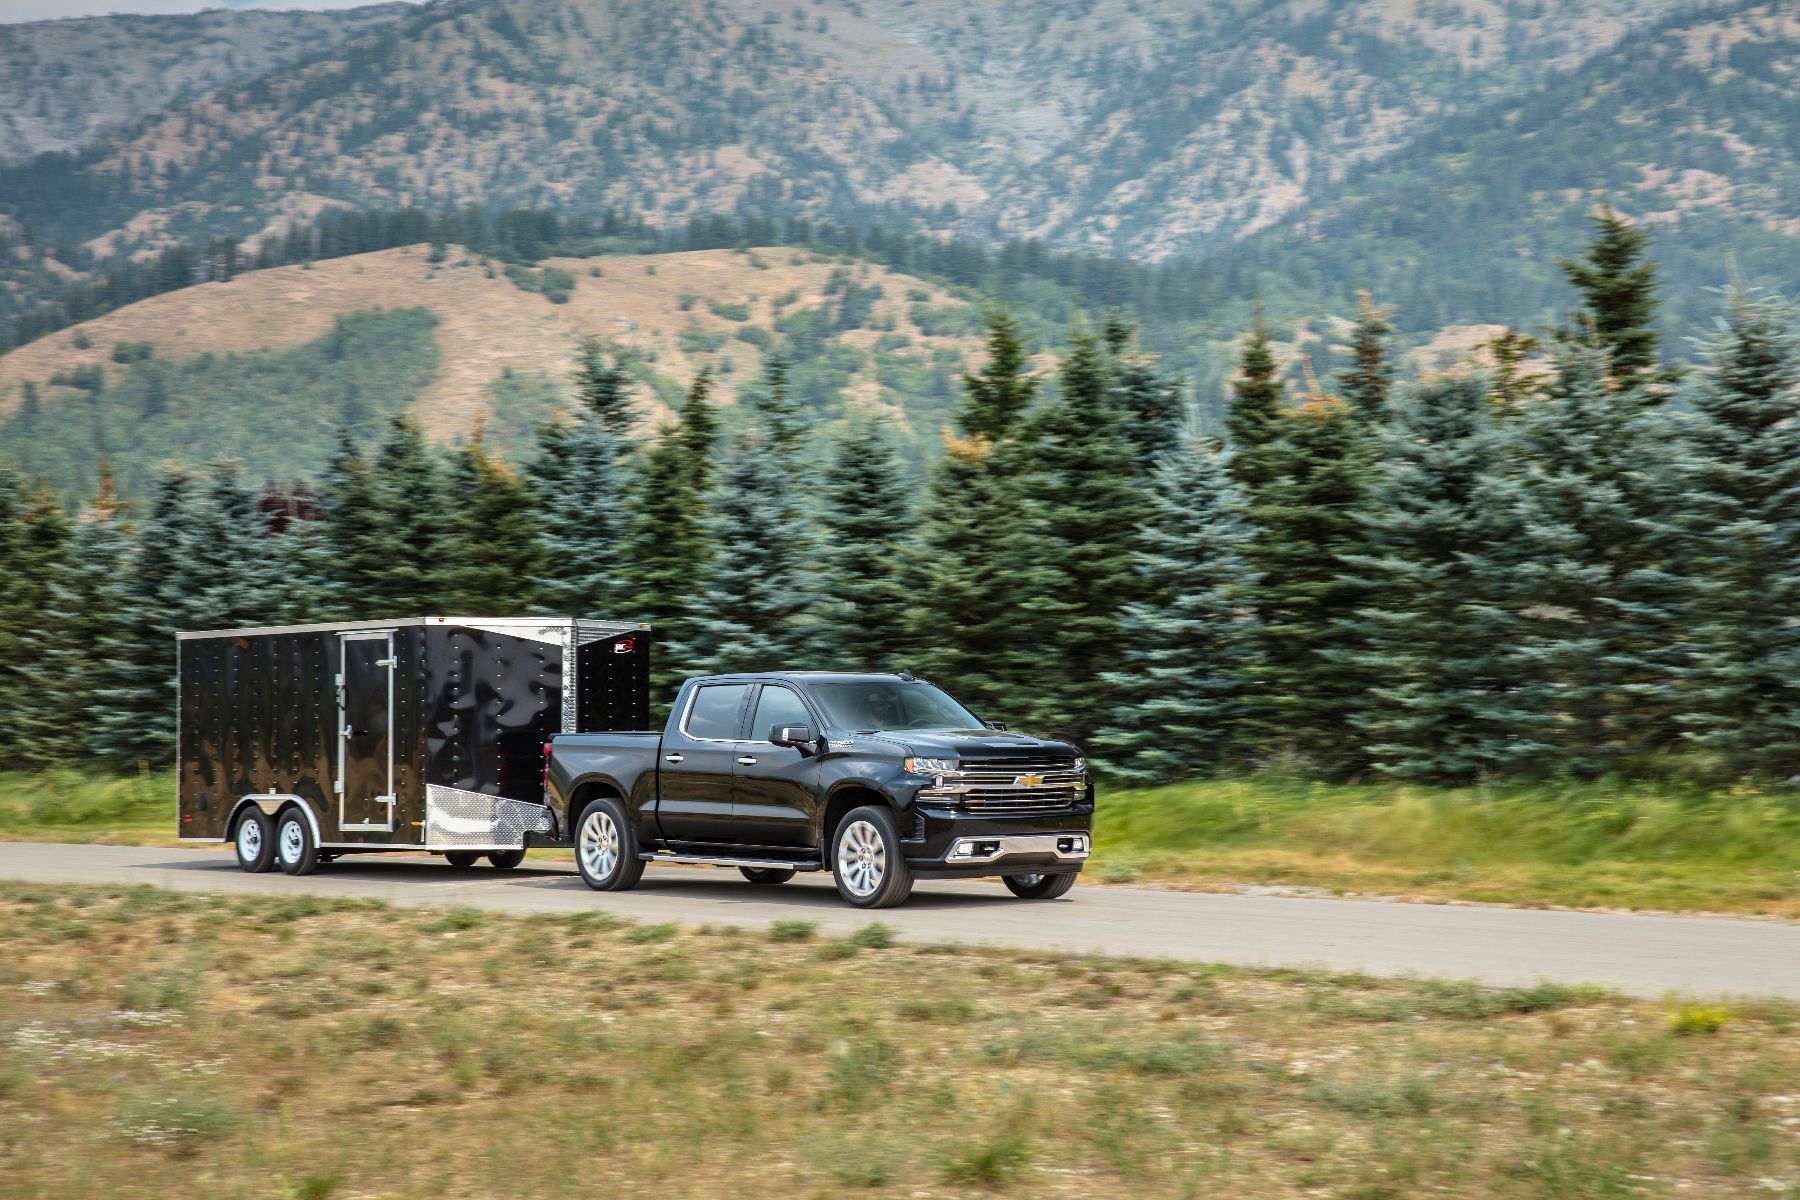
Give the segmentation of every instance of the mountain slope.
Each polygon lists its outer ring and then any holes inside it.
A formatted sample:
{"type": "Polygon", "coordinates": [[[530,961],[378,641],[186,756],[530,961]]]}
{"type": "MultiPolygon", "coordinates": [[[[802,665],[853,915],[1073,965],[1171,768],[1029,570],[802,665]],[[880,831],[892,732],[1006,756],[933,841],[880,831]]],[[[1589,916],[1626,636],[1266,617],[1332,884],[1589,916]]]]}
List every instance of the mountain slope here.
{"type": "Polygon", "coordinates": [[[544,204],[629,207],[665,223],[710,210],[835,216],[904,214],[946,231],[1023,237],[1151,257],[1227,242],[1295,210],[1358,163],[1382,157],[1474,99],[1518,89],[1592,53],[1671,3],[1597,0],[1548,7],[1534,0],[1468,0],[1459,6],[1375,0],[1321,7],[1310,0],[1013,0],[974,7],[957,0],[827,0],[802,8],[783,0],[441,0],[347,42],[331,60],[302,64],[176,107],[65,165],[0,184],[0,208],[35,226],[42,241],[84,240],[122,229],[121,248],[206,232],[252,233],[273,217],[322,198],[360,205],[544,204]]]}
{"type": "Polygon", "coordinates": [[[1550,318],[1569,299],[1554,256],[1573,255],[1587,235],[1583,214],[1601,195],[1649,225],[1665,282],[1666,326],[1673,333],[1693,332],[1711,320],[1718,303],[1705,289],[1725,282],[1733,259],[1750,282],[1790,288],[1800,271],[1800,8],[1771,0],[1738,0],[1641,30],[1583,67],[1524,97],[1505,97],[1453,118],[1397,155],[1352,177],[1305,212],[1240,248],[1235,258],[1259,267],[1273,290],[1307,279],[1336,281],[1340,304],[1354,287],[1366,287],[1399,306],[1403,327],[1418,331],[1470,320],[1550,318]]]}
{"type": "Polygon", "coordinates": [[[408,8],[397,2],[338,12],[239,12],[216,10],[192,16],[116,16],[0,25],[0,164],[22,160],[41,152],[72,150],[169,106],[326,52],[347,39],[398,16],[408,8]]]}

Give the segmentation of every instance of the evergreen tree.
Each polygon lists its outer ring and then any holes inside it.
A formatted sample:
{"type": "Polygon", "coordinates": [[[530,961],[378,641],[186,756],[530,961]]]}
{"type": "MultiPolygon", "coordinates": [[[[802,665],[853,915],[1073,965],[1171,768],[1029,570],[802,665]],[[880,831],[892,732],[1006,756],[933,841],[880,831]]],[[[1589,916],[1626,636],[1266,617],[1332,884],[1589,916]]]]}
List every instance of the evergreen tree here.
{"type": "Polygon", "coordinates": [[[27,654],[19,661],[23,703],[11,710],[22,763],[38,767],[88,761],[102,704],[101,691],[106,681],[105,648],[113,642],[122,624],[128,601],[123,572],[130,547],[109,473],[103,468],[99,493],[76,520],[66,550],[50,575],[43,606],[34,621],[27,654]]]}
{"type": "MultiPolygon", "coordinates": [[[[52,494],[42,489],[31,488],[13,468],[0,463],[0,697],[9,713],[17,714],[34,702],[24,670],[32,654],[30,632],[39,626],[52,582],[62,561],[69,534],[69,523],[52,494]]],[[[0,725],[0,764],[31,756],[26,732],[15,719],[0,725]]]]}
{"type": "Polygon", "coordinates": [[[1284,428],[1285,399],[1283,387],[1259,309],[1255,326],[1241,354],[1239,376],[1233,383],[1227,414],[1227,428],[1233,453],[1230,461],[1233,477],[1246,503],[1255,504],[1279,472],[1276,444],[1284,428]]]}
{"type": "Polygon", "coordinates": [[[1679,581],[1669,570],[1675,553],[1673,434],[1664,415],[1609,378],[1606,348],[1567,345],[1559,353],[1558,381],[1550,396],[1528,407],[1515,422],[1525,470],[1519,491],[1522,555],[1517,574],[1531,599],[1529,624],[1518,649],[1559,719],[1559,765],[1576,774],[1595,774],[1643,755],[1670,740],[1679,703],[1673,683],[1674,654],[1683,632],[1679,581]]]}
{"type": "Polygon", "coordinates": [[[604,429],[622,446],[628,444],[636,419],[629,393],[631,381],[621,358],[609,359],[604,343],[598,337],[586,336],[580,341],[575,378],[577,393],[583,407],[599,419],[604,429]]]}
{"type": "Polygon", "coordinates": [[[126,600],[123,617],[110,643],[113,652],[101,661],[95,693],[100,703],[94,733],[94,748],[101,757],[123,767],[143,763],[160,765],[173,761],[176,723],[175,636],[184,629],[182,611],[170,607],[170,598],[182,584],[180,556],[184,551],[183,530],[198,487],[195,477],[184,469],[170,468],[159,477],[148,518],[138,530],[136,553],[125,581],[126,600]]]}
{"type": "Polygon", "coordinates": [[[1706,346],[1710,367],[1687,393],[1693,413],[1683,474],[1689,491],[1683,502],[1693,550],[1695,623],[1691,631],[1694,657],[1686,673],[1694,693],[1687,718],[1695,741],[1724,754],[1737,769],[1785,776],[1800,773],[1800,539],[1800,337],[1793,308],[1779,299],[1738,292],[1731,295],[1724,330],[1706,346]]]}
{"type": "Polygon", "coordinates": [[[638,459],[627,515],[626,552],[622,561],[632,615],[656,624],[660,649],[653,672],[652,691],[659,701],[672,698],[673,688],[687,672],[683,645],[693,635],[684,618],[693,610],[697,584],[710,565],[713,550],[706,518],[713,472],[710,456],[718,422],[707,400],[711,379],[704,371],[695,381],[681,409],[681,422],[662,428],[651,448],[638,459]]]}
{"type": "Polygon", "coordinates": [[[1137,599],[1125,607],[1120,627],[1121,668],[1102,677],[1116,701],[1107,726],[1094,740],[1112,773],[1137,784],[1165,782],[1215,769],[1231,758],[1244,701],[1251,644],[1245,596],[1254,579],[1246,555],[1251,534],[1239,515],[1243,505],[1230,478],[1227,454],[1187,437],[1156,470],[1146,523],[1140,528],[1133,557],[1137,599]]]}
{"type": "Polygon", "coordinates": [[[634,619],[627,606],[625,552],[628,494],[627,466],[621,460],[619,441],[600,416],[585,410],[567,424],[552,421],[540,429],[537,453],[528,468],[544,555],[537,590],[538,604],[549,612],[571,616],[634,619]]]}
{"type": "Polygon", "coordinates": [[[822,553],[819,592],[820,643],[823,665],[840,670],[898,670],[908,666],[912,645],[906,613],[916,591],[906,538],[913,525],[908,483],[886,426],[876,419],[855,420],[837,444],[822,477],[820,522],[827,548],[822,553]]]}
{"type": "Polygon", "coordinates": [[[486,452],[479,427],[471,441],[455,455],[450,490],[457,500],[450,514],[450,533],[445,550],[449,566],[443,577],[449,605],[465,613],[511,615],[532,609],[545,563],[530,487],[512,469],[486,452]]]}
{"type": "Polygon", "coordinates": [[[1131,329],[1125,329],[1123,339],[1109,326],[1102,336],[1113,357],[1114,405],[1123,420],[1123,434],[1132,452],[1130,461],[1142,481],[1147,482],[1162,457],[1174,452],[1183,435],[1186,412],[1181,396],[1181,383],[1162,373],[1154,356],[1140,353],[1129,353],[1131,329]]]}
{"type": "Polygon", "coordinates": [[[255,626],[269,623],[274,614],[272,565],[269,558],[269,531],[258,493],[246,480],[239,464],[227,462],[214,465],[195,487],[181,517],[165,603],[179,630],[188,631],[255,626]]]}
{"type": "Polygon", "coordinates": [[[1018,475],[1020,503],[1028,534],[1005,554],[1014,580],[1030,589],[1030,599],[1014,613],[1020,640],[1013,665],[1019,677],[1036,679],[1028,696],[1018,697],[1034,726],[1077,739],[1088,737],[1106,718],[1112,708],[1100,675],[1115,659],[1120,616],[1136,585],[1133,573],[1134,530],[1146,511],[1137,473],[1120,469],[1132,457],[1114,401],[1110,357],[1098,338],[1079,334],[1061,367],[1055,400],[1029,422],[1028,469],[1018,475]]]}
{"type": "Polygon", "coordinates": [[[386,606],[385,595],[392,563],[388,560],[376,490],[369,463],[352,442],[348,429],[342,431],[324,483],[325,507],[322,540],[327,550],[329,607],[340,619],[353,619],[352,614],[372,615],[386,606]]]}
{"type": "Polygon", "coordinates": [[[945,455],[932,470],[921,514],[920,567],[931,584],[917,593],[910,616],[914,640],[928,669],[943,678],[976,711],[995,718],[1021,704],[1017,683],[1031,638],[1022,636],[1021,610],[1039,591],[1018,574],[1019,557],[1027,551],[1027,533],[1014,479],[1021,455],[1016,441],[1017,425],[1036,393],[1040,380],[1026,373],[1030,358],[1013,317],[998,307],[988,313],[988,357],[979,373],[964,376],[964,395],[957,422],[962,435],[945,430],[945,455]]]}
{"type": "Polygon", "coordinates": [[[1358,642],[1347,660],[1362,671],[1368,687],[1354,717],[1376,769],[1404,778],[1466,783],[1508,772],[1546,752],[1537,695],[1524,691],[1512,647],[1520,636],[1512,547],[1518,534],[1511,521],[1506,447],[1480,377],[1444,378],[1416,388],[1394,410],[1380,437],[1378,466],[1364,517],[1364,546],[1344,556],[1347,568],[1366,589],[1364,605],[1345,621],[1358,642]]]}
{"type": "MultiPolygon", "coordinates": [[[[357,616],[421,616],[445,607],[449,575],[464,565],[455,561],[447,544],[456,525],[455,516],[471,498],[465,495],[446,496],[442,466],[413,416],[404,414],[395,416],[371,466],[370,481],[375,523],[375,545],[386,564],[372,595],[351,600],[357,616]]],[[[521,594],[513,587],[507,595],[521,594]]]]}
{"type": "Polygon", "coordinates": [[[1393,331],[1390,311],[1375,306],[1368,292],[1361,290],[1358,294],[1358,311],[1351,337],[1352,366],[1341,377],[1340,390],[1343,398],[1366,425],[1377,429],[1386,420],[1394,373],[1389,358],[1389,344],[1393,331]]]}
{"type": "Polygon", "coordinates": [[[1498,417],[1504,420],[1516,415],[1528,404],[1544,394],[1545,388],[1540,380],[1523,368],[1527,359],[1541,348],[1536,339],[1509,327],[1482,345],[1492,360],[1491,380],[1488,390],[1489,400],[1498,417]]]}
{"type": "Polygon", "coordinates": [[[709,543],[727,552],[713,554],[706,565],[687,626],[694,670],[717,671],[805,667],[823,664],[817,626],[814,538],[795,489],[803,478],[799,462],[801,427],[789,393],[786,361],[779,355],[770,357],[761,386],[745,393],[750,422],[729,451],[705,520],[709,543]]]}
{"type": "Polygon", "coordinates": [[[1563,336],[1565,341],[1579,343],[1593,341],[1606,352],[1606,373],[1627,386],[1659,379],[1658,337],[1655,327],[1658,264],[1646,259],[1648,234],[1603,202],[1590,217],[1595,233],[1579,260],[1559,260],[1564,275],[1581,293],[1585,304],[1563,336]]]}
{"type": "Polygon", "coordinates": [[[1343,772],[1358,764],[1359,752],[1346,720],[1360,698],[1362,679],[1348,656],[1358,646],[1356,635],[1339,618],[1350,615],[1364,597],[1364,585],[1347,573],[1345,556],[1360,550],[1362,529],[1358,517],[1369,480],[1369,443],[1363,422],[1342,401],[1321,394],[1281,413],[1278,438],[1264,447],[1269,475],[1252,492],[1246,515],[1254,531],[1249,558],[1260,579],[1248,594],[1259,621],[1255,631],[1257,661],[1251,672],[1256,697],[1247,724],[1258,747],[1270,755],[1294,755],[1322,769],[1343,772]]]}

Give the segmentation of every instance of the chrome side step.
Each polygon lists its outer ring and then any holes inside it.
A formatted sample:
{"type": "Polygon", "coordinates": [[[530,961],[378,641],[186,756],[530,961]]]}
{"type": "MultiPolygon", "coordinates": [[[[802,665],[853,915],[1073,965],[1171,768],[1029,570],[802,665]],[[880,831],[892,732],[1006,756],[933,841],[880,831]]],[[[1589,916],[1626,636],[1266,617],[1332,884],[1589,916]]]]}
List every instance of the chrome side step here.
{"type": "Polygon", "coordinates": [[[749,857],[713,856],[664,852],[657,852],[641,856],[648,863],[670,863],[775,869],[789,869],[799,871],[818,871],[823,869],[823,863],[818,860],[795,861],[749,857]]]}

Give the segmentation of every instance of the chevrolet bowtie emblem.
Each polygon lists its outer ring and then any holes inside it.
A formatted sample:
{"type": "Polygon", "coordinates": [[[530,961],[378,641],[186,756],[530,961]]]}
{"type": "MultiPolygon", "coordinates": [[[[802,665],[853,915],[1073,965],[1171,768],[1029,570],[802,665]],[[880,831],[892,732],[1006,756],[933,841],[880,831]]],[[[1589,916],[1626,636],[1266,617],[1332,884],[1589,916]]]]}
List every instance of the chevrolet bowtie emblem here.
{"type": "Polygon", "coordinates": [[[1045,781],[1044,776],[1037,774],[1028,774],[1015,777],[1014,786],[1030,788],[1041,786],[1045,781]]]}

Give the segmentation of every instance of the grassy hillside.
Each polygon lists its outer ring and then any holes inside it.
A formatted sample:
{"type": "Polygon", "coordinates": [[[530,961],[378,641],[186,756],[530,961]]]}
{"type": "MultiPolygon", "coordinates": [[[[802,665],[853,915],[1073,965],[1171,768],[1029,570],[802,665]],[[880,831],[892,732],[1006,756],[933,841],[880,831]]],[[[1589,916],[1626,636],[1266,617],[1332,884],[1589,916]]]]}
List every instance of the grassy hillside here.
{"type": "Polygon", "coordinates": [[[259,272],[154,297],[0,356],[0,449],[63,488],[85,488],[100,457],[113,458],[131,491],[167,456],[198,463],[223,454],[246,458],[253,473],[289,478],[318,470],[341,422],[367,428],[389,410],[414,402],[429,432],[448,441],[487,421],[502,447],[518,448],[563,399],[579,336],[594,334],[633,356],[646,425],[657,420],[702,366],[713,366],[727,403],[741,383],[755,378],[778,340],[796,357],[796,393],[825,421],[852,405],[888,410],[921,446],[948,415],[965,358],[979,349],[978,315],[971,299],[910,276],[788,248],[548,260],[530,271],[486,263],[453,247],[439,257],[420,246],[259,272]],[[543,293],[544,270],[571,281],[561,304],[543,293]]]}
{"type": "Polygon", "coordinates": [[[1743,785],[1725,792],[1667,784],[1605,782],[1487,789],[1434,789],[1395,784],[1342,786],[1266,777],[1207,781],[1142,791],[1107,792],[1100,810],[1095,869],[1101,878],[1207,890],[1245,885],[1309,886],[1331,891],[1536,905],[1745,912],[1800,917],[1800,799],[1791,792],[1743,785]]]}
{"type": "Polygon", "coordinates": [[[1784,1196],[1796,1174],[1793,1005],[1640,1003],[1556,985],[1508,988],[897,945],[880,924],[829,942],[794,921],[767,934],[626,924],[599,912],[526,918],[387,908],[376,902],[7,886],[0,900],[0,1170],[30,1195],[269,1197],[714,1197],[726,1195],[1151,1197],[1244,1196],[1575,1198],[1784,1196]]]}

